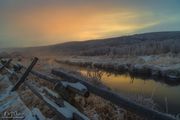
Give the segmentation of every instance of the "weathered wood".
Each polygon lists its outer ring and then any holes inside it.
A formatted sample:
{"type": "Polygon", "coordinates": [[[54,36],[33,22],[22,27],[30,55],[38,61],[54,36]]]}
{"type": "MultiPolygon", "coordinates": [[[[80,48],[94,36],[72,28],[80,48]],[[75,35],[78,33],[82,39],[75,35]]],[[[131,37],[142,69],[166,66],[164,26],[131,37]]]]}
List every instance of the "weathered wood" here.
{"type": "Polygon", "coordinates": [[[4,87],[0,87],[1,88],[0,91],[0,120],[38,120],[36,119],[32,116],[32,114],[30,110],[24,103],[17,92],[14,92],[10,94],[9,93],[11,89],[11,88],[13,85],[12,83],[7,76],[8,75],[3,75],[2,77],[0,74],[0,85],[4,87]]]}
{"type": "Polygon", "coordinates": [[[1,59],[0,61],[3,65],[4,64],[7,62],[7,59],[1,59]]]}
{"type": "MultiPolygon", "coordinates": [[[[48,98],[42,93],[43,89],[39,88],[38,88],[31,83],[26,81],[25,80],[25,85],[36,95],[48,105],[52,110],[56,112],[56,113],[60,118],[62,120],[76,120],[72,118],[74,118],[74,112],[76,115],[77,113],[79,117],[80,116],[81,119],[75,119],[78,120],[89,120],[88,118],[81,113],[68,103],[64,101],[64,105],[66,106],[62,106],[62,107],[55,103],[55,101],[54,103],[52,99],[48,98]]],[[[49,94],[51,94],[50,92],[49,94]]]]}
{"type": "Polygon", "coordinates": [[[14,91],[18,89],[20,85],[24,82],[27,77],[36,63],[37,63],[38,60],[39,59],[35,57],[31,64],[30,65],[22,76],[12,89],[11,91],[14,91]]]}
{"type": "MultiPolygon", "coordinates": [[[[149,119],[158,120],[176,120],[175,118],[171,116],[164,113],[159,112],[145,107],[141,105],[129,100],[126,98],[119,95],[104,88],[99,88],[86,81],[82,78],[67,72],[67,71],[60,69],[56,69],[52,70],[52,73],[59,76],[65,80],[69,81],[70,82],[79,82],[87,87],[89,91],[105,99],[110,101],[115,104],[131,111],[138,114],[139,115],[145,117],[149,119]]],[[[55,79],[52,77],[50,77],[41,73],[35,71],[31,71],[31,73],[41,78],[49,81],[53,83],[56,83],[60,81],[59,79],[55,79]]]]}
{"type": "Polygon", "coordinates": [[[73,113],[73,120],[84,120],[79,114],[75,113],[73,113]]]}
{"type": "MultiPolygon", "coordinates": [[[[11,78],[15,76],[17,78],[18,78],[18,74],[17,73],[15,73],[19,71],[15,71],[13,68],[13,70],[5,67],[4,70],[6,70],[10,75],[7,76],[10,78],[11,78]]],[[[0,65],[2,65],[1,63],[0,65]]]]}
{"type": "Polygon", "coordinates": [[[59,83],[55,85],[54,89],[63,99],[67,101],[73,105],[76,105],[74,104],[75,102],[74,101],[75,95],[76,94],[68,90],[60,83],[59,83]]]}
{"type": "Polygon", "coordinates": [[[89,97],[89,93],[90,94],[87,88],[87,87],[80,83],[79,82],[73,83],[65,81],[61,81],[63,82],[58,82],[58,85],[57,83],[56,88],[60,88],[56,90],[61,91],[63,89],[67,89],[67,90],[79,95],[86,97],[89,97]]]}
{"type": "Polygon", "coordinates": [[[88,82],[83,80],[83,78],[77,76],[66,71],[62,69],[53,69],[52,72],[53,74],[61,77],[67,80],[75,82],[79,82],[83,84],[87,87],[89,91],[105,99],[110,101],[115,104],[131,111],[139,115],[149,119],[152,120],[175,120],[177,119],[167,114],[153,110],[153,109],[146,108],[146,107],[134,102],[129,100],[126,98],[108,90],[104,88],[100,88],[95,86],[88,82]]]}
{"type": "Polygon", "coordinates": [[[32,111],[33,118],[34,116],[36,120],[47,120],[45,117],[38,108],[33,108],[32,111]]]}
{"type": "Polygon", "coordinates": [[[14,71],[19,72],[20,72],[20,71],[22,68],[23,67],[19,64],[14,64],[13,67],[14,71]]]}
{"type": "Polygon", "coordinates": [[[37,71],[32,70],[31,73],[36,76],[40,78],[48,81],[54,84],[55,84],[61,80],[55,79],[52,77],[37,71]]]}
{"type": "Polygon", "coordinates": [[[71,120],[71,117],[73,117],[68,115],[70,114],[63,113],[63,109],[65,113],[66,112],[70,112],[65,108],[61,108],[56,104],[53,102],[48,98],[43,95],[42,90],[39,89],[29,82],[26,81],[24,82],[25,86],[26,86],[37,96],[42,100],[44,101],[42,102],[44,102],[54,111],[55,111],[58,116],[63,120],[71,120]]]}
{"type": "MultiPolygon", "coordinates": [[[[58,95],[59,94],[55,95],[54,91],[52,91],[49,89],[45,87],[42,88],[44,89],[39,89],[32,84],[28,82],[24,82],[26,86],[32,90],[33,92],[34,93],[44,101],[51,109],[56,110],[57,110],[58,113],[62,115],[61,116],[60,118],[63,120],[72,120],[70,119],[77,120],[88,120],[88,118],[81,113],[75,108],[65,101],[61,100],[63,99],[57,99],[58,95]],[[43,96],[45,95],[48,95],[48,97],[43,96]]],[[[38,114],[37,113],[36,115],[37,111],[35,111],[35,118],[39,119],[39,115],[41,116],[43,115],[38,114]]],[[[7,71],[11,74],[12,74],[16,71],[9,70],[11,69],[6,68],[7,71]]],[[[47,76],[43,76],[41,77],[45,77],[47,76]]],[[[38,113],[40,113],[39,111],[38,113]]]]}
{"type": "MultiPolygon", "coordinates": [[[[45,74],[41,73],[37,71],[32,70],[31,73],[36,76],[40,78],[48,81],[54,84],[58,85],[59,88],[62,87],[70,91],[85,97],[88,97],[89,96],[89,92],[87,88],[86,87],[85,85],[84,88],[85,89],[82,89],[75,87],[75,83],[76,85],[77,83],[79,84],[78,82],[74,83],[70,83],[66,81],[66,82],[63,80],[56,79],[52,77],[49,75],[49,76],[45,74]]],[[[82,83],[81,86],[83,86],[82,83]]]]}
{"type": "Polygon", "coordinates": [[[10,73],[9,77],[10,79],[15,76],[17,79],[18,77],[17,73],[13,70],[11,70],[7,68],[4,69],[9,73],[10,73]]]}
{"type": "Polygon", "coordinates": [[[10,59],[7,61],[6,62],[3,66],[0,67],[0,72],[6,67],[9,65],[12,60],[13,59],[10,59]]]}
{"type": "Polygon", "coordinates": [[[56,104],[62,107],[64,107],[64,100],[61,98],[60,98],[59,94],[53,91],[52,91],[49,89],[45,87],[43,87],[43,92],[51,98],[53,99],[56,104]]]}

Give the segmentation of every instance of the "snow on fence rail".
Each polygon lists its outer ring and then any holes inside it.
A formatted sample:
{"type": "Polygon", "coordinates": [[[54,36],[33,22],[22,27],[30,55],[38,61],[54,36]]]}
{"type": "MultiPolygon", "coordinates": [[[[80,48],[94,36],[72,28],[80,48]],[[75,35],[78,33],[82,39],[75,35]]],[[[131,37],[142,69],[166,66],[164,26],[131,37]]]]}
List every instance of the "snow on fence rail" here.
{"type": "MultiPolygon", "coordinates": [[[[63,100],[62,98],[60,101],[52,94],[57,94],[46,89],[41,88],[40,90],[31,83],[30,84],[27,80],[25,83],[26,86],[33,91],[34,95],[35,94],[45,102],[51,109],[60,114],[59,116],[63,119],[74,119],[78,120],[83,119],[81,120],[88,119],[88,118],[77,110],[77,109],[72,106],[68,102],[64,101],[70,99],[68,98],[72,96],[64,96],[65,93],[67,95],[70,91],[74,94],[78,94],[84,97],[88,97],[90,92],[107,100],[112,102],[113,103],[137,114],[148,119],[152,120],[176,120],[176,118],[170,115],[147,108],[144,106],[129,100],[127,98],[123,97],[120,95],[106,89],[97,87],[86,81],[81,77],[79,77],[63,69],[53,69],[51,73],[62,78],[61,79],[57,79],[49,75],[44,74],[34,70],[31,70],[30,73],[43,80],[49,81],[55,85],[54,89],[58,94],[63,96],[63,100]],[[46,97],[42,94],[45,90],[48,96],[50,95],[52,97],[46,97]],[[67,114],[70,114],[71,117],[67,117],[67,114]],[[65,110],[64,106],[67,108],[69,108],[65,110]],[[64,112],[67,111],[68,110],[68,112],[64,112]],[[59,107],[61,108],[56,108],[59,107]]],[[[27,68],[23,66],[21,66],[25,69],[27,68]]]]}
{"type": "MultiPolygon", "coordinates": [[[[33,67],[36,63],[38,59],[36,57],[32,62],[30,66],[26,69],[25,70],[24,74],[20,77],[18,81],[14,86],[11,91],[11,92],[17,90],[22,83],[26,86],[37,96],[51,109],[55,112],[59,119],[64,120],[89,120],[89,118],[82,113],[80,112],[74,107],[61,97],[55,96],[56,92],[52,91],[45,87],[37,87],[36,83],[32,83],[27,80],[27,78],[33,67]]],[[[9,73],[10,73],[9,77],[13,77],[11,76],[15,75],[14,72],[18,72],[23,69],[19,69],[19,71],[16,71],[17,66],[21,66],[13,63],[12,62],[13,67],[11,70],[10,67],[9,67],[5,69],[5,67],[6,67],[10,64],[11,60],[5,60],[4,65],[2,65],[0,64],[2,69],[0,70],[5,70],[9,73]]],[[[61,86],[65,86],[70,90],[80,93],[86,97],[87,97],[87,93],[89,96],[89,94],[85,86],[83,88],[85,89],[80,89],[72,86],[74,86],[73,83],[69,83],[63,82],[65,83],[61,83],[61,86]],[[82,94],[81,92],[82,90],[82,94]]],[[[42,116],[37,116],[37,120],[41,120],[42,116]]],[[[0,62],[3,64],[4,59],[0,62]]],[[[20,67],[22,68],[26,68],[22,66],[20,67]]],[[[58,86],[60,84],[59,82],[58,86]]],[[[40,113],[39,115],[41,115],[40,113]]]]}
{"type": "Polygon", "coordinates": [[[94,93],[94,94],[99,96],[105,99],[110,101],[115,104],[138,114],[139,115],[152,120],[175,120],[177,119],[167,114],[156,111],[152,109],[147,108],[139,104],[129,100],[120,95],[103,88],[100,88],[93,85],[82,79],[82,78],[70,73],[69,73],[63,69],[53,69],[52,72],[53,74],[61,77],[69,81],[74,82],[79,82],[86,86],[90,92],[94,93]]]}

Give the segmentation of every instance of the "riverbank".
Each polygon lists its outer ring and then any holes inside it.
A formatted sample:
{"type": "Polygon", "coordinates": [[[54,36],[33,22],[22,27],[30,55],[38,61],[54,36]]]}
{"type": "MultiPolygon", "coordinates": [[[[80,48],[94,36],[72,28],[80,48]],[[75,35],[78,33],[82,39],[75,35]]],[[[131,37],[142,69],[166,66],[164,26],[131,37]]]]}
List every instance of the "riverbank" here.
{"type": "Polygon", "coordinates": [[[162,54],[164,55],[160,55],[142,56],[136,57],[116,58],[104,56],[96,57],[84,57],[80,56],[72,57],[66,57],[59,59],[54,60],[59,63],[63,63],[72,65],[76,65],[84,67],[96,68],[101,69],[108,71],[113,71],[119,73],[129,73],[133,75],[150,77],[154,77],[157,78],[162,79],[162,78],[171,82],[180,82],[180,54],[175,55],[173,54],[162,54]]]}
{"type": "MultiPolygon", "coordinates": [[[[115,105],[110,103],[107,101],[103,100],[103,99],[93,95],[89,95],[91,96],[88,99],[76,98],[76,101],[79,102],[80,106],[84,112],[87,116],[93,119],[112,119],[116,120],[117,119],[125,120],[144,119],[120,107],[115,106],[115,105]],[[109,113],[108,115],[107,117],[107,113],[109,113]],[[81,102],[84,101],[83,103],[81,102]]],[[[21,94],[19,95],[24,97],[21,97],[26,99],[23,99],[23,100],[28,107],[31,107],[35,105],[41,110],[44,115],[48,115],[45,117],[50,117],[54,115],[54,113],[48,111],[50,110],[38,99],[31,93],[30,95],[29,91],[24,91],[24,89],[22,93],[22,91],[17,91],[21,94]]],[[[54,58],[40,58],[40,60],[37,64],[34,69],[38,70],[39,71],[47,73],[45,74],[50,74],[52,68],[57,68],[62,66],[55,62],[54,63],[54,58]]],[[[135,101],[148,107],[148,108],[153,107],[152,109],[156,109],[157,106],[156,106],[155,102],[151,98],[141,95],[141,94],[137,96],[136,94],[132,96],[130,95],[129,95],[128,99],[135,101]]],[[[50,87],[52,90],[52,86],[48,83],[45,82],[47,81],[42,81],[37,78],[36,78],[33,76],[29,76],[30,80],[36,81],[37,82],[41,85],[47,85],[49,89],[50,87]]],[[[21,62],[22,64],[27,66],[29,63],[31,58],[25,59],[25,58],[21,60],[21,62]]],[[[20,59],[18,58],[14,58],[13,60],[17,61],[20,59]]],[[[69,69],[71,69],[70,66],[69,69]]]]}
{"type": "MultiPolygon", "coordinates": [[[[117,120],[132,120],[136,119],[140,120],[144,120],[144,118],[142,118],[135,114],[126,110],[107,101],[99,97],[92,94],[91,94],[89,98],[86,98],[86,99],[82,97],[77,95],[75,98],[75,103],[77,103],[77,107],[85,113],[90,119],[97,120],[110,120],[108,119],[117,120]],[[108,116],[107,114],[108,112],[108,116]]],[[[38,98],[28,89],[26,87],[22,87],[16,92],[18,92],[20,96],[23,101],[28,107],[28,108],[32,108],[34,106],[38,107],[46,117],[50,118],[56,115],[38,98]]],[[[51,70],[50,68],[53,67],[54,69],[55,65],[57,67],[56,63],[55,63],[49,59],[49,60],[46,59],[42,60],[42,58],[34,68],[35,69],[39,71],[41,71],[47,74],[50,74],[51,70]]],[[[140,103],[149,108],[155,109],[155,104],[152,99],[146,100],[145,101],[142,95],[141,99],[134,97],[133,97],[130,99],[140,103]]],[[[43,81],[36,77],[31,75],[28,76],[29,80],[29,81],[36,82],[37,82],[38,85],[42,85],[46,86],[50,89],[52,89],[53,86],[46,81],[43,81]]],[[[30,59],[23,59],[22,63],[25,64],[30,62],[30,59]]],[[[78,74],[79,73],[74,72],[74,74],[76,73],[78,76],[78,74]]],[[[16,82],[14,80],[14,79],[12,81],[16,82]]],[[[103,86],[98,86],[101,87],[103,86]]]]}

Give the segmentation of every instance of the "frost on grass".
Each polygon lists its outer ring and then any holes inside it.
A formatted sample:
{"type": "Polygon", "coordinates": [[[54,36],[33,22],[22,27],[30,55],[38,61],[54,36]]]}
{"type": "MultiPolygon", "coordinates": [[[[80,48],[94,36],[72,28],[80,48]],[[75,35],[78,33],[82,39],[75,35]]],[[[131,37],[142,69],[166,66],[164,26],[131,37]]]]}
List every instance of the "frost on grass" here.
{"type": "MultiPolygon", "coordinates": [[[[111,103],[99,97],[92,94],[89,98],[86,99],[82,97],[78,96],[75,97],[76,101],[81,107],[87,116],[94,120],[110,120],[108,119],[115,120],[139,120],[143,119],[135,114],[126,110],[111,103]]],[[[29,108],[31,108],[35,107],[39,108],[42,113],[47,117],[52,117],[56,114],[54,112],[50,110],[47,106],[42,103],[42,101],[32,94],[27,88],[23,88],[23,90],[22,91],[18,91],[23,99],[23,100],[29,108]]],[[[48,64],[46,64],[46,61],[41,60],[40,64],[35,69],[42,71],[45,71],[50,72],[50,70],[48,64]],[[46,65],[44,68],[45,63],[46,65]]],[[[37,82],[42,86],[47,86],[47,87],[52,89],[54,87],[47,82],[31,76],[29,76],[30,80],[36,81],[37,82]]],[[[148,102],[152,100],[144,100],[143,98],[139,97],[137,101],[141,101],[140,102],[144,101],[143,104],[148,104],[148,106],[150,106],[154,103],[148,102]]],[[[100,73],[98,74],[92,74],[88,76],[96,78],[98,76],[99,76],[98,79],[101,79],[101,75],[100,73]]],[[[93,78],[90,82],[97,85],[96,82],[92,82],[95,80],[93,78]]],[[[56,62],[55,65],[52,63],[51,62],[50,66],[56,66],[57,68],[56,62]]],[[[79,87],[78,85],[75,87],[79,87]]],[[[97,84],[99,85],[101,85],[101,84],[97,84]]]]}
{"type": "Polygon", "coordinates": [[[0,90],[1,88],[0,93],[0,117],[4,117],[6,120],[6,117],[10,117],[7,119],[12,119],[14,120],[18,118],[16,117],[26,120],[35,120],[32,115],[31,112],[21,100],[17,92],[10,92],[10,91],[12,87],[12,85],[7,76],[0,76],[0,90]],[[12,118],[13,117],[15,118],[12,118]]]}
{"type": "Polygon", "coordinates": [[[120,57],[114,57],[113,59],[109,57],[105,56],[95,56],[91,57],[87,56],[67,57],[61,58],[56,60],[56,62],[61,63],[63,63],[71,65],[76,65],[84,67],[88,67],[102,69],[110,71],[114,71],[120,73],[127,73],[127,72],[140,75],[152,76],[156,76],[162,78],[167,78],[168,80],[179,81],[180,79],[180,54],[174,55],[171,53],[167,53],[169,54],[152,55],[140,56],[120,57]]]}

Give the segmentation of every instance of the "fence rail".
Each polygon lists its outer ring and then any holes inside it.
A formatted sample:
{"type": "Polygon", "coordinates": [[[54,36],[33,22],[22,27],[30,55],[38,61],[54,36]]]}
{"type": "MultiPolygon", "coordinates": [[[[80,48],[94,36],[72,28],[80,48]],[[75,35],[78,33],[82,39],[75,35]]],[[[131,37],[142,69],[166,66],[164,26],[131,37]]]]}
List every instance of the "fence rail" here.
{"type": "Polygon", "coordinates": [[[159,112],[152,109],[150,109],[132,101],[128,100],[128,99],[121,96],[117,94],[106,89],[97,87],[91,84],[84,80],[80,77],[77,77],[77,76],[70,73],[62,69],[53,69],[52,72],[53,74],[61,77],[66,79],[67,80],[77,82],[79,82],[83,84],[87,87],[89,91],[105,99],[110,101],[119,106],[124,107],[124,108],[136,113],[141,116],[145,117],[152,120],[176,120],[175,118],[171,116],[164,113],[159,112]]]}
{"type": "MultiPolygon", "coordinates": [[[[23,73],[17,83],[16,83],[11,91],[12,92],[16,90],[23,84],[28,87],[31,91],[43,101],[49,108],[55,112],[59,119],[64,120],[89,120],[89,118],[82,113],[78,111],[78,109],[71,105],[68,101],[64,100],[62,96],[58,96],[54,94],[59,94],[54,91],[47,89],[49,88],[43,87],[38,88],[35,82],[31,83],[27,78],[29,74],[34,72],[31,72],[33,67],[36,63],[38,59],[36,57],[32,62],[28,68],[27,66],[27,68],[19,64],[11,63],[13,67],[12,69],[3,67],[1,70],[5,70],[11,75],[8,77],[12,77],[14,74],[15,76],[14,72],[20,72],[21,69],[16,69],[18,65],[20,68],[24,68],[25,72],[23,72],[21,71],[21,73],[23,73]]],[[[64,87],[61,87],[61,88],[73,91],[75,93],[81,93],[81,90],[80,90],[73,85],[75,83],[60,82],[57,84],[59,88],[60,85],[64,87]]],[[[86,89],[82,89],[82,93],[84,93],[88,92],[85,86],[83,87],[86,89]]],[[[54,81],[50,79],[52,81],[48,81],[55,84],[56,84],[57,80],[54,80],[54,81]]],[[[38,119],[36,120],[41,120],[42,117],[37,117],[38,119]]],[[[6,64],[1,66],[6,66],[7,62],[5,62],[6,64]]],[[[49,78],[48,75],[47,77],[49,78]]],[[[10,61],[9,59],[8,61],[10,61]]],[[[59,90],[61,90],[60,88],[59,90]]],[[[82,95],[84,94],[80,94],[82,95]]],[[[42,76],[41,77],[42,79],[42,76]]]]}
{"type": "MultiPolygon", "coordinates": [[[[72,119],[79,120],[84,120],[88,119],[86,116],[81,113],[75,108],[70,104],[67,102],[71,102],[69,100],[70,95],[68,96],[69,93],[77,94],[82,96],[84,97],[88,97],[90,93],[92,93],[105,99],[115,104],[135,113],[141,116],[151,120],[176,120],[176,118],[170,115],[151,109],[139,104],[132,101],[118,94],[108,90],[104,88],[100,88],[91,84],[82,77],[80,77],[60,68],[58,69],[52,69],[51,73],[54,75],[61,77],[62,78],[55,78],[50,75],[47,75],[43,73],[33,70],[32,71],[33,65],[32,67],[33,62],[30,66],[31,69],[26,69],[28,68],[26,67],[21,65],[22,68],[29,72],[33,75],[37,77],[52,83],[53,85],[54,83],[54,91],[57,91],[55,92],[49,92],[49,90],[43,88],[39,89],[35,86],[35,83],[31,83],[27,81],[23,81],[25,86],[27,86],[30,90],[47,104],[52,110],[56,112],[56,114],[64,120],[68,120],[72,119]],[[60,99],[52,95],[57,94],[63,97],[60,99]],[[46,97],[42,94],[47,93],[45,94],[49,97],[46,97]],[[67,114],[70,113],[69,117],[67,114]],[[67,96],[63,95],[66,94],[67,96]],[[64,112],[67,111],[69,112],[64,112]]],[[[28,74],[26,74],[26,75],[23,79],[25,80],[28,76],[28,74]]],[[[11,63],[13,66],[17,66],[17,64],[11,63]]],[[[15,72],[10,70],[8,71],[12,71],[9,73],[15,72]]],[[[8,69],[7,67],[6,70],[8,69]]]]}

